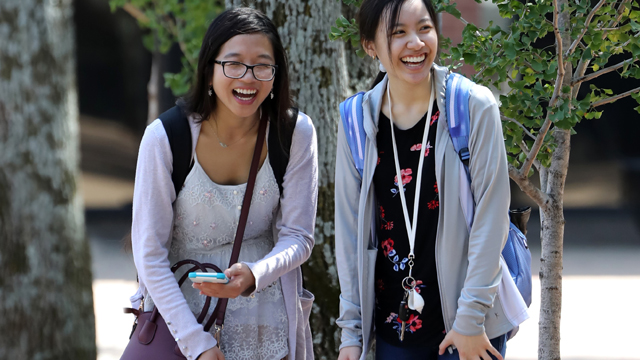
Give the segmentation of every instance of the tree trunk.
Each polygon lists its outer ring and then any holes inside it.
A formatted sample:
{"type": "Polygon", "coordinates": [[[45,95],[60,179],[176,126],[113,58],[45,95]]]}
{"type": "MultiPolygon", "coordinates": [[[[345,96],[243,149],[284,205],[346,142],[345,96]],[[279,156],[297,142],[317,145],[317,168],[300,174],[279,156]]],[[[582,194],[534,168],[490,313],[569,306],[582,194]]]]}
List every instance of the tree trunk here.
{"type": "Polygon", "coordinates": [[[96,359],[90,254],[85,236],[82,202],[77,190],[79,156],[78,127],[78,109],[75,78],[75,59],[72,0],[2,0],[0,4],[0,121],[0,335],[0,359],[96,359]]]}
{"type": "MultiPolygon", "coordinates": [[[[557,145],[552,154],[552,159],[550,167],[541,173],[541,189],[549,194],[549,201],[541,206],[541,263],[539,276],[541,283],[541,296],[539,328],[539,338],[538,359],[543,360],[560,360],[560,332],[562,296],[563,243],[565,222],[563,211],[563,201],[565,182],[569,164],[570,144],[570,131],[556,128],[552,132],[553,142],[557,145]]],[[[570,13],[566,10],[559,10],[558,24],[562,41],[561,48],[564,52],[571,45],[570,28],[570,13]]],[[[565,62],[566,67],[562,83],[554,86],[571,86],[572,66],[571,62],[565,62]]],[[[558,0],[558,9],[568,8],[568,0],[558,0]]],[[[564,101],[570,101],[570,94],[562,94],[564,101]]]]}
{"type": "Polygon", "coordinates": [[[161,67],[162,54],[158,51],[152,51],[150,77],[147,85],[148,99],[148,114],[147,125],[152,123],[160,114],[159,96],[162,88],[162,84],[159,80],[162,78],[161,67]]]}
{"type": "MultiPolygon", "coordinates": [[[[354,94],[357,92],[369,90],[371,84],[379,71],[378,66],[378,61],[374,61],[368,55],[361,59],[356,53],[357,47],[353,47],[350,42],[345,42],[345,54],[347,69],[349,76],[349,95],[354,94]]],[[[356,18],[358,8],[352,5],[342,5],[342,14],[348,19],[352,19],[356,18]]]]}
{"type": "Polygon", "coordinates": [[[281,37],[289,58],[290,84],[295,100],[301,110],[313,119],[318,138],[319,178],[319,192],[317,222],[315,236],[315,248],[309,260],[303,267],[306,287],[316,295],[311,320],[316,359],[336,359],[340,333],[335,324],[339,311],[339,289],[334,251],[334,187],[335,153],[337,142],[337,128],[339,116],[338,104],[347,95],[348,77],[345,64],[344,47],[342,41],[328,41],[328,28],[341,14],[341,3],[337,1],[311,0],[291,0],[287,1],[265,0],[252,1],[226,0],[226,7],[249,6],[258,8],[274,21],[281,37]]]}

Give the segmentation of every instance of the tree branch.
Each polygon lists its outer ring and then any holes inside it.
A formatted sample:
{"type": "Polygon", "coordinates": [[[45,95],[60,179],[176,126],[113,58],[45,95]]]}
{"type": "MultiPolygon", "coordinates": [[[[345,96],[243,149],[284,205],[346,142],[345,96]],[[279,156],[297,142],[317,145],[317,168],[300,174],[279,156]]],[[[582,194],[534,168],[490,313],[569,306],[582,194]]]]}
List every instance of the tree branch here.
{"type": "Polygon", "coordinates": [[[554,33],[556,41],[556,48],[558,60],[558,68],[564,72],[564,65],[562,49],[562,44],[563,44],[562,40],[558,26],[558,22],[559,12],[557,0],[553,0],[554,9],[553,12],[553,25],[554,33]]]}
{"type": "MultiPolygon", "coordinates": [[[[554,86],[554,91],[549,103],[549,108],[553,108],[558,100],[560,91],[563,86],[562,84],[565,74],[565,65],[562,59],[563,53],[562,45],[563,43],[562,39],[559,33],[558,22],[558,7],[557,0],[554,0],[554,32],[556,36],[556,41],[558,61],[558,71],[556,80],[554,86]]],[[[548,112],[545,121],[540,129],[534,144],[521,169],[519,170],[520,174],[526,176],[529,172],[543,144],[545,138],[551,126],[552,122],[550,118],[550,112],[548,112]]],[[[605,0],[601,0],[602,4],[605,0]]]]}
{"type": "Polygon", "coordinates": [[[571,84],[573,86],[579,84],[583,82],[592,80],[600,76],[605,74],[616,70],[634,62],[640,60],[640,58],[631,58],[617,64],[607,67],[595,72],[585,76],[582,76],[578,78],[573,80],[571,84]]]}
{"type": "Polygon", "coordinates": [[[529,172],[533,163],[537,156],[543,144],[545,138],[551,126],[552,122],[550,118],[550,114],[548,111],[545,121],[542,126],[532,147],[530,152],[525,161],[520,171],[521,174],[526,176],[529,172]]]}
{"type": "MultiPolygon", "coordinates": [[[[525,155],[527,156],[529,155],[530,151],[524,141],[521,141],[518,145],[525,155]]],[[[533,164],[539,172],[540,170],[542,165],[541,162],[536,159],[533,164]]]]}
{"type": "Polygon", "coordinates": [[[540,189],[534,186],[526,175],[522,175],[513,165],[509,164],[508,166],[509,170],[509,175],[511,179],[515,181],[523,192],[524,192],[532,199],[541,207],[545,207],[544,206],[548,200],[548,195],[540,190],[540,189]]]}
{"type": "MultiPolygon", "coordinates": [[[[626,8],[626,3],[630,2],[632,0],[623,0],[619,6],[617,10],[618,15],[616,19],[612,20],[609,24],[609,28],[612,28],[616,26],[621,20],[624,14],[625,6],[626,8]]],[[[606,30],[603,34],[602,39],[604,40],[606,37],[607,33],[606,30]]]]}
{"type": "Polygon", "coordinates": [[[124,10],[141,23],[145,25],[149,23],[149,19],[141,10],[134,6],[128,3],[127,3],[122,6],[123,11],[124,10]]]}
{"type": "Polygon", "coordinates": [[[532,134],[530,132],[525,126],[518,121],[514,119],[507,117],[501,114],[501,119],[504,120],[509,121],[516,124],[517,125],[525,132],[525,134],[535,141],[537,137],[532,134]]]}
{"type": "MultiPolygon", "coordinates": [[[[575,73],[576,76],[580,78],[583,77],[590,63],[590,60],[587,60],[581,59],[578,64],[575,73]]],[[[578,95],[581,85],[581,83],[574,83],[573,86],[571,97],[572,99],[576,99],[578,95]]]]}
{"type": "MultiPolygon", "coordinates": [[[[567,51],[566,57],[571,56],[576,49],[578,45],[588,30],[589,29],[589,25],[597,11],[603,6],[606,0],[600,0],[598,4],[594,7],[587,17],[585,23],[584,28],[578,37],[576,38],[567,51]]],[[[556,5],[556,0],[554,0],[554,5],[556,5]]]]}
{"type": "Polygon", "coordinates": [[[622,98],[632,95],[632,94],[640,92],[640,87],[633,89],[621,94],[607,98],[598,101],[592,104],[591,107],[593,108],[610,103],[614,102],[622,98]]]}

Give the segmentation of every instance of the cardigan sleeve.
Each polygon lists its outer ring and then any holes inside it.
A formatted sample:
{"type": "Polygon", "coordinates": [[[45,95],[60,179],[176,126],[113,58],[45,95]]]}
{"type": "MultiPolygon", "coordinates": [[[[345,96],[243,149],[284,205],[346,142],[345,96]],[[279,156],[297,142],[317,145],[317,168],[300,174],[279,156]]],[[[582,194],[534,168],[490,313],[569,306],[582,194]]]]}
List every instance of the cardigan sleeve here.
{"type": "Polygon", "coordinates": [[[195,359],[203,352],[215,346],[217,342],[212,335],[204,330],[202,325],[198,324],[185,299],[170,268],[168,254],[171,244],[173,221],[173,203],[176,197],[171,177],[173,160],[167,136],[160,120],[156,120],[146,128],[140,146],[135,179],[133,204],[132,239],[133,256],[140,282],[144,285],[170,330],[173,334],[183,354],[189,359],[195,359]]]}
{"type": "Polygon", "coordinates": [[[299,113],[291,144],[290,155],[283,181],[283,196],[281,197],[279,213],[277,217],[276,228],[277,237],[274,248],[270,252],[257,262],[247,263],[255,278],[255,288],[252,293],[244,293],[245,296],[262,290],[271,284],[283,275],[303,264],[309,257],[314,245],[314,237],[318,189],[318,173],[317,142],[315,129],[311,120],[306,114],[299,113]]]}

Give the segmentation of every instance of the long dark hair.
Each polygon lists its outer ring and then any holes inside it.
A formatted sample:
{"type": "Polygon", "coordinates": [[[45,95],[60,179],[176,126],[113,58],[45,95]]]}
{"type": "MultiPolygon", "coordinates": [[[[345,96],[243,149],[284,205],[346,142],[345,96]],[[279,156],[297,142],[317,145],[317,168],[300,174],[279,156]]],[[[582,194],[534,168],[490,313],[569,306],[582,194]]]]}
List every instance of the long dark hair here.
{"type": "MultiPolygon", "coordinates": [[[[276,28],[270,19],[260,11],[250,8],[240,7],[225,11],[216,17],[210,25],[203,40],[199,56],[196,79],[186,96],[178,100],[177,104],[188,114],[197,114],[200,118],[196,121],[200,122],[206,120],[215,109],[216,103],[215,93],[208,97],[209,83],[213,75],[214,61],[219,54],[220,49],[228,40],[237,35],[261,33],[266,35],[270,41],[273,48],[277,70],[273,87],[274,98],[267,97],[261,106],[269,115],[270,121],[275,121],[278,131],[280,145],[284,149],[289,147],[282,142],[286,141],[282,135],[292,128],[291,122],[297,120],[289,117],[296,113],[287,111],[292,107],[289,85],[288,62],[284,48],[276,28]]],[[[123,238],[125,250],[131,251],[132,238],[130,233],[123,238]]]]}
{"type": "Polygon", "coordinates": [[[267,36],[272,45],[277,69],[273,87],[274,98],[267,97],[262,105],[264,111],[268,113],[270,120],[276,122],[280,134],[284,133],[284,127],[288,126],[289,121],[284,121],[288,109],[292,107],[289,85],[288,62],[285,51],[275,25],[268,17],[258,10],[246,7],[239,7],[221,12],[210,25],[204,37],[199,55],[196,77],[195,81],[187,95],[179,100],[178,104],[187,112],[199,115],[201,121],[207,120],[215,109],[216,103],[216,95],[208,96],[209,83],[213,75],[214,61],[219,54],[220,49],[228,40],[237,35],[261,33],[267,36]]]}
{"type": "MultiPolygon", "coordinates": [[[[362,44],[366,41],[375,41],[377,30],[381,20],[387,20],[387,41],[389,45],[389,53],[391,52],[390,45],[393,28],[398,21],[401,9],[406,0],[364,0],[357,14],[357,20],[362,44]]],[[[440,32],[439,19],[433,5],[430,0],[422,0],[425,5],[433,23],[439,42],[440,40],[440,32]]],[[[385,76],[385,72],[379,72],[374,81],[371,88],[375,87],[385,76]]],[[[438,54],[435,58],[438,59],[438,54]]]]}

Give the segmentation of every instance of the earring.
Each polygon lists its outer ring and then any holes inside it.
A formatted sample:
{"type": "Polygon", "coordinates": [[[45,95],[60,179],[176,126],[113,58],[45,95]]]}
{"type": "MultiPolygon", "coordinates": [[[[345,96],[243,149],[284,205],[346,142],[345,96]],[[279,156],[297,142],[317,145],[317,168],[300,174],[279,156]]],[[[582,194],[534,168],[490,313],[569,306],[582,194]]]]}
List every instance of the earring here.
{"type": "Polygon", "coordinates": [[[271,99],[275,98],[274,97],[273,91],[271,91],[270,96],[271,99]]]}
{"type": "Polygon", "coordinates": [[[211,84],[208,91],[208,95],[211,97],[213,93],[213,88],[211,84]]]}

